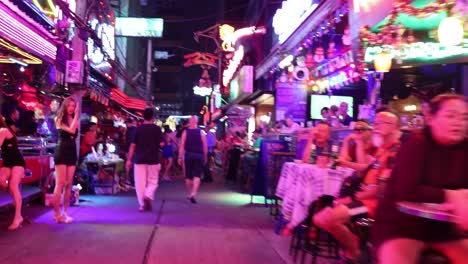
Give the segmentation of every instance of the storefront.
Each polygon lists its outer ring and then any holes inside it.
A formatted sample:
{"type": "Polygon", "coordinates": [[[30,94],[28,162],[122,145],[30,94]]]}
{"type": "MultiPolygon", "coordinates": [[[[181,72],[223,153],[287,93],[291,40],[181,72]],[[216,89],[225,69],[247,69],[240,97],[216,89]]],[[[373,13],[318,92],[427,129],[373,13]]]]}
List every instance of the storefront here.
{"type": "MultiPolygon", "coordinates": [[[[55,65],[58,53],[58,42],[53,34],[54,24],[42,13],[23,1],[0,1],[0,83],[2,87],[2,114],[6,115],[12,106],[20,107],[23,118],[27,116],[45,119],[46,103],[44,97],[56,87],[57,78],[55,65]]],[[[53,168],[52,158],[55,144],[43,139],[31,137],[19,137],[20,149],[25,157],[27,173],[23,183],[36,183],[42,178],[50,174],[53,168]]]]}
{"type": "Polygon", "coordinates": [[[462,1],[435,0],[417,0],[411,2],[396,0],[387,2],[383,5],[366,5],[358,1],[353,3],[351,19],[356,26],[354,33],[358,38],[360,44],[357,48],[358,58],[358,69],[367,75],[370,94],[379,95],[384,104],[388,104],[402,115],[403,126],[413,127],[420,123],[422,111],[421,103],[430,99],[438,94],[447,92],[466,93],[467,79],[465,75],[468,61],[468,43],[466,27],[467,22],[462,1]]]}
{"type": "Polygon", "coordinates": [[[346,102],[349,106],[348,114],[357,117],[358,106],[365,97],[365,85],[357,71],[351,46],[350,27],[348,20],[348,3],[341,1],[332,1],[308,1],[303,5],[295,5],[290,1],[283,1],[282,7],[276,11],[273,21],[273,27],[277,40],[269,54],[256,68],[255,76],[256,80],[268,80],[275,93],[275,111],[274,115],[277,122],[291,116],[294,121],[305,126],[309,120],[322,119],[319,109],[346,102]],[[286,20],[290,23],[280,23],[286,20]],[[326,96],[328,100],[323,100],[326,96]]]}

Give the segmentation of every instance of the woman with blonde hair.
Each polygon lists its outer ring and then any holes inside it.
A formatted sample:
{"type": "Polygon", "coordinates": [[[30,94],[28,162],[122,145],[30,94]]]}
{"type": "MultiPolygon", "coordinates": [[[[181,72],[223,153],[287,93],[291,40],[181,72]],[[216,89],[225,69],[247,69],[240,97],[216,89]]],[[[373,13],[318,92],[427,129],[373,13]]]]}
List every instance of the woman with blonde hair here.
{"type": "Polygon", "coordinates": [[[18,148],[18,143],[15,134],[11,128],[7,125],[3,116],[0,116],[0,138],[1,154],[3,161],[3,165],[0,170],[0,187],[8,189],[13,198],[13,202],[15,207],[15,215],[12,224],[7,228],[12,231],[18,229],[21,225],[23,221],[23,218],[21,214],[22,204],[22,197],[20,191],[20,182],[24,176],[25,166],[25,161],[18,148]]]}
{"type": "Polygon", "coordinates": [[[68,214],[67,210],[69,205],[72,183],[77,161],[77,151],[75,139],[77,137],[79,121],[79,108],[74,98],[68,97],[63,102],[59,110],[55,119],[55,124],[58,131],[58,141],[54,157],[56,177],[56,183],[54,191],[54,221],[58,223],[71,223],[73,220],[68,214]],[[61,198],[63,192],[63,214],[60,210],[61,198]]]}

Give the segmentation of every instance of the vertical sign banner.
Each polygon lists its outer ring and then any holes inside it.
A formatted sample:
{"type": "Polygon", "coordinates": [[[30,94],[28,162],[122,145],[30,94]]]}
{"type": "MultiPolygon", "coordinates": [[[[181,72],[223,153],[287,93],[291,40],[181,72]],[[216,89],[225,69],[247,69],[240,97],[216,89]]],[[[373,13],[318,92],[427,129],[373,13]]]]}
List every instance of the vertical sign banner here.
{"type": "Polygon", "coordinates": [[[83,82],[83,65],[81,61],[67,61],[66,64],[66,73],[65,82],[69,83],[82,84],[83,82]]]}
{"type": "Polygon", "coordinates": [[[276,91],[276,120],[284,120],[287,116],[291,116],[295,122],[305,122],[306,118],[307,108],[307,96],[306,87],[304,83],[299,82],[295,83],[278,83],[276,91]]]}

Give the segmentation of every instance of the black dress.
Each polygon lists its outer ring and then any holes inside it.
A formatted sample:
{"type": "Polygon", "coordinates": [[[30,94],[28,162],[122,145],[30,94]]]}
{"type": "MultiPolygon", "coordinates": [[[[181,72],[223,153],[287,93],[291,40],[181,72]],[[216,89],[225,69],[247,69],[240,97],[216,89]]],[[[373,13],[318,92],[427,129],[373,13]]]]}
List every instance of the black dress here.
{"type": "Polygon", "coordinates": [[[18,148],[17,138],[14,135],[13,137],[9,139],[5,139],[2,145],[1,146],[1,154],[3,161],[3,167],[10,168],[12,168],[16,166],[25,167],[25,161],[23,157],[18,148]]]}
{"type": "Polygon", "coordinates": [[[54,157],[54,161],[56,165],[64,165],[71,166],[76,165],[77,161],[77,151],[76,144],[75,140],[77,135],[78,130],[76,130],[74,134],[68,132],[58,128],[58,141],[54,157]]]}

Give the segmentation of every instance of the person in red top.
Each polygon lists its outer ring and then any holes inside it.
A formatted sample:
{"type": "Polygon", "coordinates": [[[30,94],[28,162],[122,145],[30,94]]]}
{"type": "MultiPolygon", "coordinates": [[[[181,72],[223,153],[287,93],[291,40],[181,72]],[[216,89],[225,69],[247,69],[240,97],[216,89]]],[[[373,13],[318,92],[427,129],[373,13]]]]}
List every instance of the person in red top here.
{"type": "MultiPolygon", "coordinates": [[[[392,159],[398,150],[399,142],[399,125],[398,118],[395,114],[388,112],[381,112],[376,115],[372,139],[373,143],[377,148],[373,155],[367,158],[370,163],[355,163],[343,159],[339,159],[340,165],[350,167],[362,172],[363,177],[361,187],[361,191],[359,191],[349,197],[344,197],[335,201],[334,207],[327,207],[315,214],[312,220],[316,226],[325,230],[334,236],[346,250],[346,257],[351,260],[356,259],[360,254],[358,239],[346,225],[354,220],[367,215],[374,216],[377,203],[379,178],[385,178],[389,176],[391,171],[392,159]]],[[[363,148],[363,143],[357,146],[363,148]]]]}
{"type": "Polygon", "coordinates": [[[428,127],[424,130],[411,135],[404,143],[396,159],[394,168],[383,197],[378,208],[372,236],[373,244],[378,250],[379,263],[383,264],[392,263],[417,263],[423,249],[429,247],[441,252],[449,258],[451,263],[468,263],[468,206],[468,108],[467,97],[458,95],[448,94],[436,96],[430,103],[430,109],[427,121],[428,127]],[[436,203],[456,216],[454,223],[428,219],[403,213],[398,210],[396,203],[401,201],[424,203],[436,203]]]}

